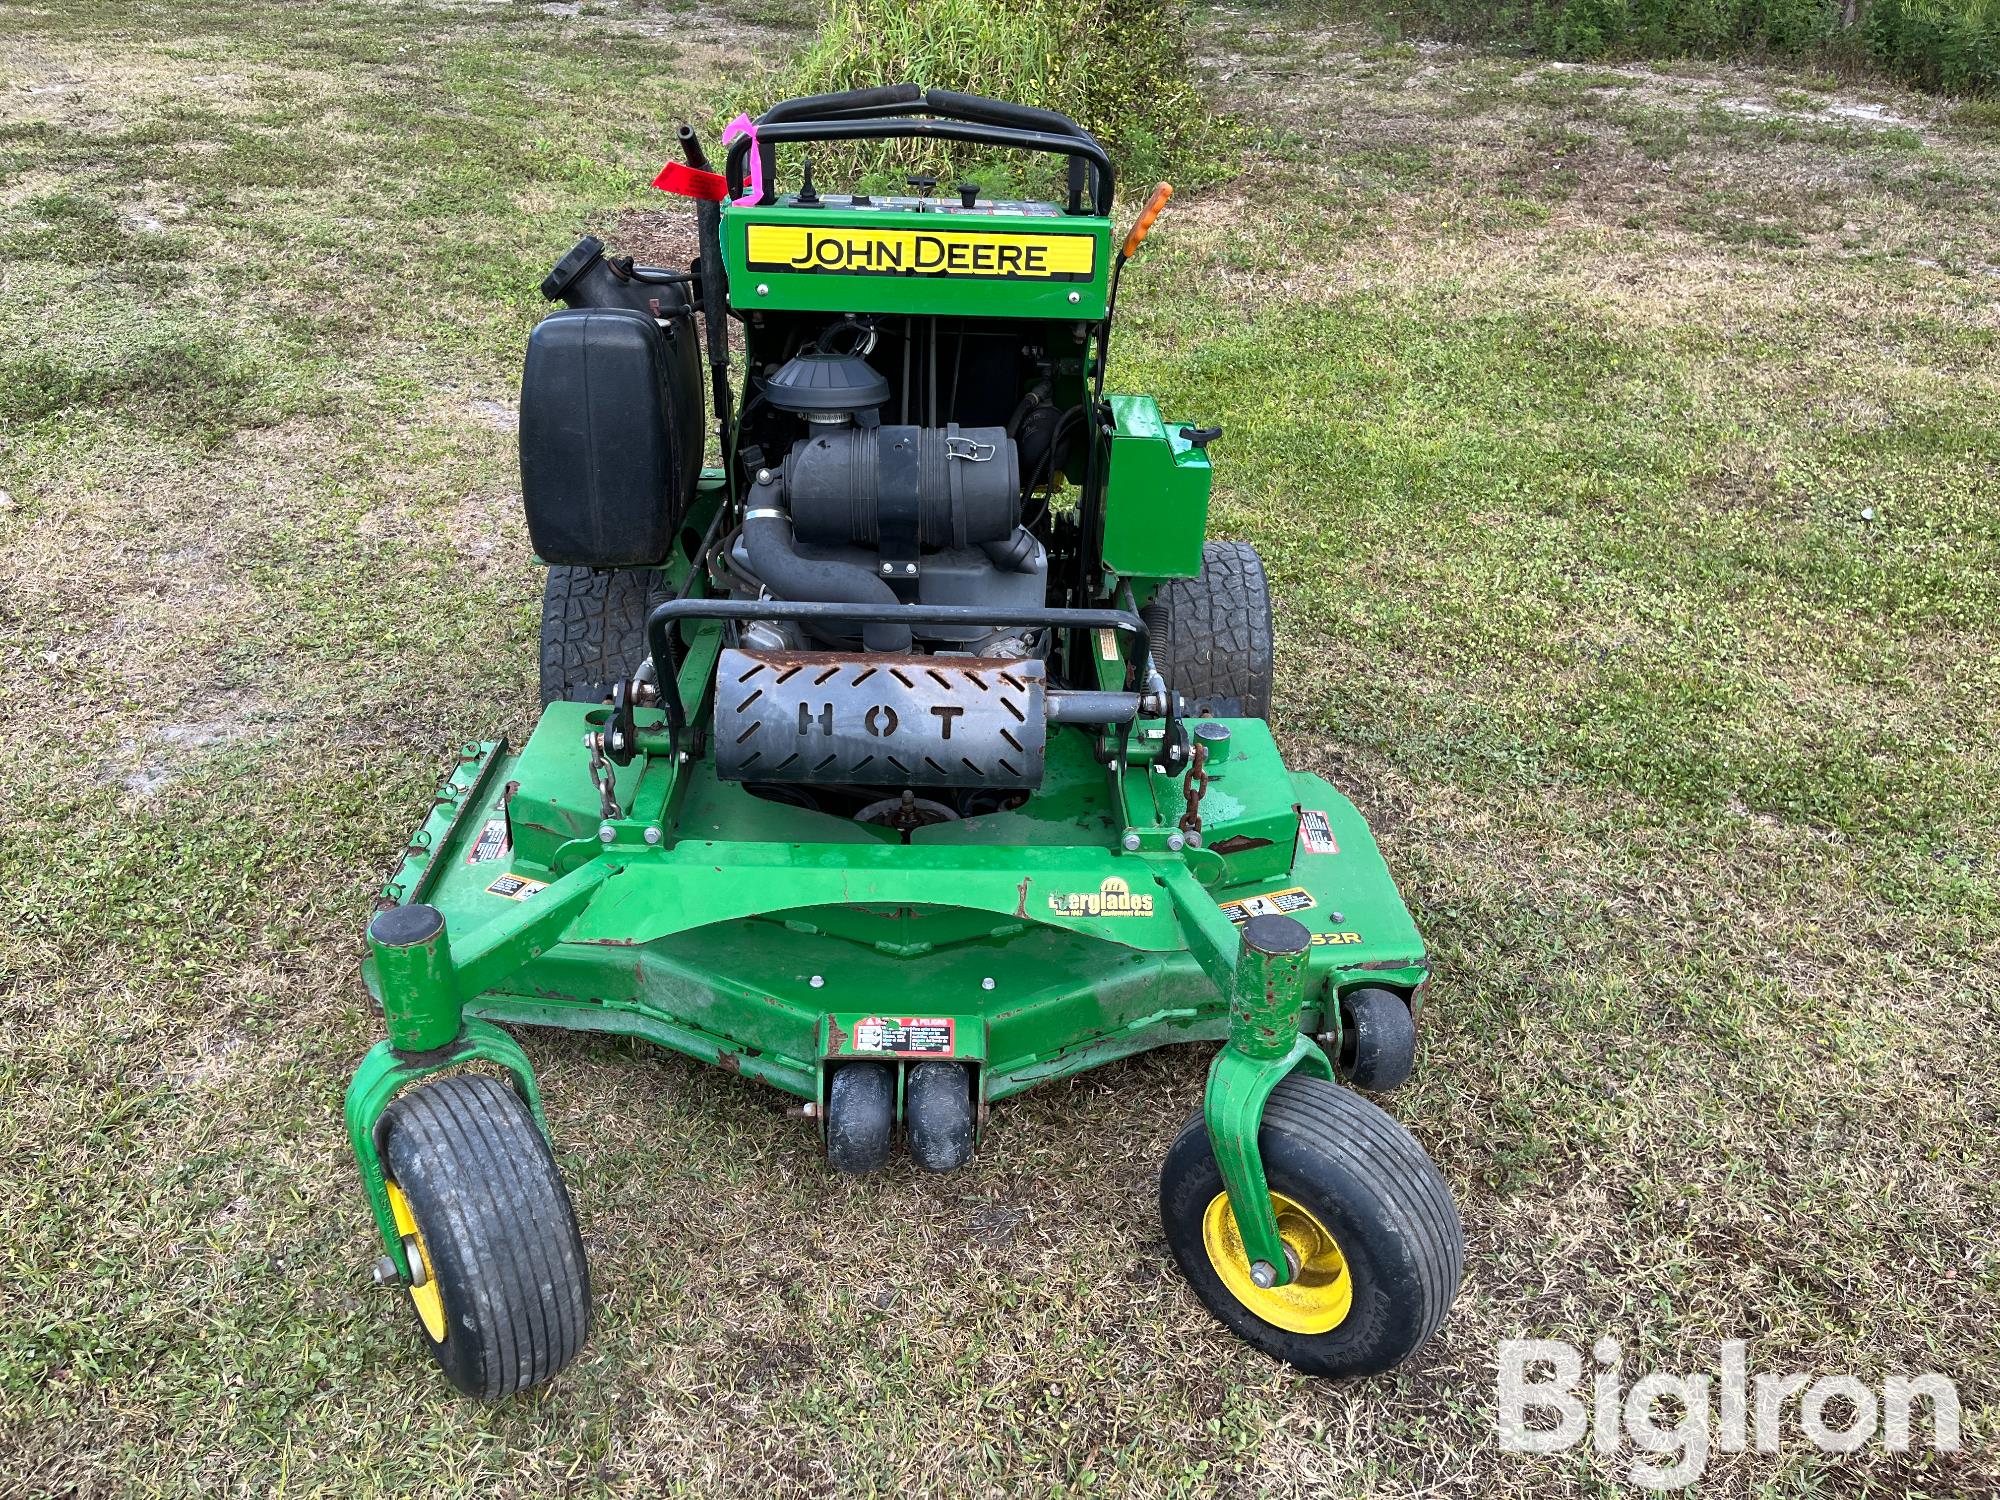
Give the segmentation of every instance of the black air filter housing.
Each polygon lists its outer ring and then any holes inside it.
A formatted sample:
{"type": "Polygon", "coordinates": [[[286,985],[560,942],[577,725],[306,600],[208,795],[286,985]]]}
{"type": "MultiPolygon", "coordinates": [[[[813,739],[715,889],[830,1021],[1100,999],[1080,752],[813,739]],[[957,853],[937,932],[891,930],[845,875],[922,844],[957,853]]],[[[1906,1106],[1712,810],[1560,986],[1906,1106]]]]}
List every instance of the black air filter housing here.
{"type": "Polygon", "coordinates": [[[699,474],[702,439],[700,369],[691,319],[674,318],[663,327],[648,315],[629,309],[592,307],[556,312],[535,327],[529,341],[523,378],[519,437],[523,495],[529,532],[538,555],[547,563],[607,568],[656,565],[667,559],[699,474]]]}
{"type": "Polygon", "coordinates": [[[886,379],[859,356],[811,350],[789,360],[765,382],[764,395],[769,405],[779,410],[805,415],[871,412],[888,401],[890,393],[886,379]]]}

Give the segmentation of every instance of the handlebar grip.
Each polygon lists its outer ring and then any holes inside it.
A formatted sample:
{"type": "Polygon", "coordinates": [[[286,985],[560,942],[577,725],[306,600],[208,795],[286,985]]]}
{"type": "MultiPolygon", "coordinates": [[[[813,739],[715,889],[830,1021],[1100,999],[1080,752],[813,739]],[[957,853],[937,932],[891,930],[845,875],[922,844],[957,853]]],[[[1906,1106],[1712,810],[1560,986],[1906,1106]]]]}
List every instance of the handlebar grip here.
{"type": "Polygon", "coordinates": [[[759,125],[799,120],[832,118],[921,103],[924,91],[913,84],[904,83],[792,98],[782,101],[766,110],[758,121],[759,125]]]}
{"type": "Polygon", "coordinates": [[[687,165],[699,171],[713,171],[695,130],[684,122],[677,127],[676,135],[687,165]]]}
{"type": "Polygon", "coordinates": [[[1120,259],[1129,259],[1136,253],[1173,194],[1172,185],[1162,181],[1156,187],[1123,244],[1120,253],[1120,259]]]}

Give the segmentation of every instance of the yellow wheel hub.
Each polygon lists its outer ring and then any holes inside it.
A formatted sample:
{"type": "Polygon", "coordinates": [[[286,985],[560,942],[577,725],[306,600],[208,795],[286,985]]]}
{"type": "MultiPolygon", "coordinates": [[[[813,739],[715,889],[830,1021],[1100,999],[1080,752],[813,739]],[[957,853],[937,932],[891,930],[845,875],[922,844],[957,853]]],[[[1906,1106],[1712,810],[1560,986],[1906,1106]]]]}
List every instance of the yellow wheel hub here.
{"type": "Polygon", "coordinates": [[[1270,1194],[1281,1240],[1295,1269],[1291,1282],[1268,1288],[1256,1285],[1237,1222],[1225,1193],[1218,1193],[1203,1213],[1203,1240],[1210,1262],[1232,1295],[1259,1318],[1284,1330],[1302,1334],[1326,1333],[1342,1324],[1352,1305],[1352,1283],[1347,1264],[1334,1236],[1305,1207],[1276,1192],[1270,1194]]]}
{"type": "Polygon", "coordinates": [[[446,1333],[445,1313],[428,1251],[405,1194],[394,1181],[386,1184],[397,1231],[401,1236],[416,1280],[407,1289],[425,1330],[433,1342],[443,1343],[446,1333]]]}

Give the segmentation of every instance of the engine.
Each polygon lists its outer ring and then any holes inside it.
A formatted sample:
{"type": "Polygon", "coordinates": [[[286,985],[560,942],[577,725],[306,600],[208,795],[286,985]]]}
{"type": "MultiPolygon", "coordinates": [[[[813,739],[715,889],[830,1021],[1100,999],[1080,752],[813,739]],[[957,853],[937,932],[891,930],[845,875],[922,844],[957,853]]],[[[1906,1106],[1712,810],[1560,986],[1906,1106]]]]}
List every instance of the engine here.
{"type": "MultiPolygon", "coordinates": [[[[795,417],[803,429],[779,461],[755,468],[729,561],[738,597],[891,606],[907,603],[985,606],[998,612],[1035,608],[1047,598],[1047,549],[1022,523],[1024,481],[1019,443],[1007,426],[883,424],[890,386],[860,355],[811,349],[792,358],[765,380],[761,398],[772,411],[795,417]]],[[[715,739],[718,772],[727,779],[914,787],[1030,787],[1041,782],[1045,724],[1043,644],[1033,632],[977,626],[926,626],[887,620],[860,626],[753,621],[721,660],[715,739]]]]}
{"type": "MultiPolygon", "coordinates": [[[[1041,784],[1049,723],[1130,721],[1133,696],[1068,691],[1050,682],[1047,631],[1003,623],[1050,602],[1046,509],[1027,514],[1028,496],[1052,492],[1065,436],[1082,417],[1083,324],[795,314],[749,321],[752,378],[732,426],[732,498],[721,533],[702,556],[712,595],[749,603],[857,606],[865,621],[794,609],[736,620],[719,660],[711,742],[718,775],[821,805],[840,788],[869,815],[892,791],[890,821],[960,814],[1041,784]],[[960,607],[970,620],[901,619],[906,605],[960,607]]],[[[596,569],[656,567],[679,545],[699,474],[702,440],[701,388],[689,276],[604,257],[601,244],[587,237],[553,270],[542,291],[569,306],[543,320],[530,338],[520,404],[523,492],[531,536],[543,561],[596,569]]]]}

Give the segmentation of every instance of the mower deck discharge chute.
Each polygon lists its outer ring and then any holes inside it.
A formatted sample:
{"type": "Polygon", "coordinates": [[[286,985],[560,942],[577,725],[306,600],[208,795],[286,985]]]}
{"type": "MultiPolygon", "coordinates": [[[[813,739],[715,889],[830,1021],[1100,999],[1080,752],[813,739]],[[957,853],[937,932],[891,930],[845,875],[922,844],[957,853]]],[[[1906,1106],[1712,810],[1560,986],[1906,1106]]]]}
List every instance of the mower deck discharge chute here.
{"type": "Polygon", "coordinates": [[[530,337],[522,393],[522,474],[530,532],[549,573],[542,638],[544,715],[524,746],[468,745],[385,888],[364,973],[388,1026],[348,1089],[346,1122],[385,1247],[376,1277],[406,1291],[426,1346],[461,1390],[494,1397],[544,1380],[578,1354],[588,1324],[588,1273],[526,1055],[499,1023],[621,1032],[761,1080],[805,1101],[836,1169],[872,1171],[902,1142],[922,1168],[947,1171],[969,1160],[994,1100],[1166,1042],[1218,1041],[1203,1108],[1166,1153],[1159,1203],[1167,1241],[1199,1299],[1250,1343],[1315,1374],[1372,1374],[1411,1355],[1442,1322],[1462,1276],[1462,1232],[1444,1181],[1407,1132],[1336,1078],[1379,1091],[1407,1077],[1427,966],[1421,942],[1364,821],[1328,782],[1286,769],[1267,724],[1273,634],[1262,566],[1249,546],[1205,540],[1213,429],[1165,419],[1151,398],[1101,394],[1119,274],[1169,195],[1163,184],[1121,246],[1112,236],[1113,166],[1097,141],[1059,114],[907,86],[789,101],[766,112],[716,173],[690,130],[668,181],[697,194],[701,258],[685,271],[633,265],[585,239],[543,284],[557,310],[530,337]],[[918,136],[1055,155],[1068,165],[1065,202],[992,201],[974,183],[889,197],[775,188],[780,145],[918,136]],[[721,464],[702,471],[705,365],[721,464]],[[727,319],[742,325],[742,394],[731,392],[727,319]]]}

